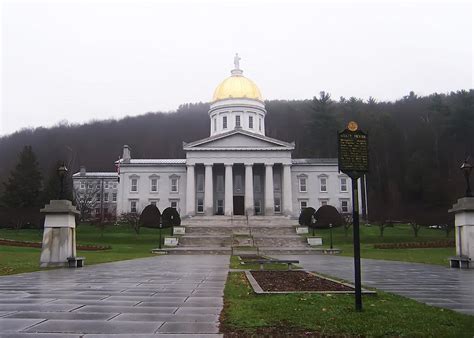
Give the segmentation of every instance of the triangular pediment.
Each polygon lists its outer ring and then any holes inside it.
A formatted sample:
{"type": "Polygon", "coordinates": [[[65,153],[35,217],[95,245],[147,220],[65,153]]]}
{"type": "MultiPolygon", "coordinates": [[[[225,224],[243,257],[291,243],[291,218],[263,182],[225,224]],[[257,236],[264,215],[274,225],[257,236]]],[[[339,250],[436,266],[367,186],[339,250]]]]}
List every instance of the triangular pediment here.
{"type": "Polygon", "coordinates": [[[271,138],[261,135],[248,132],[241,130],[235,130],[227,133],[214,136],[187,144],[184,145],[184,150],[294,150],[294,144],[289,143],[271,138]]]}

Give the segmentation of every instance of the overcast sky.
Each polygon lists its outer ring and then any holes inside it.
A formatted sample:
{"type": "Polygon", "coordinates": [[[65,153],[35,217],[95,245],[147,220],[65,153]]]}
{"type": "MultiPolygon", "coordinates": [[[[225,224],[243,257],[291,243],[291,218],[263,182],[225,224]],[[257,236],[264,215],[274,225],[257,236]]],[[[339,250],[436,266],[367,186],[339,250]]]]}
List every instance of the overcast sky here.
{"type": "Polygon", "coordinates": [[[315,1],[311,2],[285,1],[145,1],[141,0],[119,1],[94,0],[86,1],[4,1],[1,7],[1,99],[0,134],[7,134],[25,127],[50,126],[62,121],[78,122],[143,114],[152,111],[173,111],[182,103],[209,101],[217,84],[230,74],[235,52],[239,53],[244,74],[256,82],[265,99],[310,99],[324,89],[334,98],[355,96],[365,99],[372,96],[379,100],[396,100],[412,90],[421,95],[473,88],[473,10],[471,1],[315,1]]]}

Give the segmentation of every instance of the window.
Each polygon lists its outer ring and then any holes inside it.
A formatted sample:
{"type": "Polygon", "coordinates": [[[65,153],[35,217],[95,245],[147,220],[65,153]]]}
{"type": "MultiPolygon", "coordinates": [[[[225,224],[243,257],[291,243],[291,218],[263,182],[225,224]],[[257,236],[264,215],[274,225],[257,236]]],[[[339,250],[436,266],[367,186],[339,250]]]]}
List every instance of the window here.
{"type": "Polygon", "coordinates": [[[262,118],[259,118],[259,131],[262,131],[262,118]]]}
{"type": "Polygon", "coordinates": [[[235,182],[234,187],[236,192],[242,192],[243,185],[242,182],[242,176],[240,175],[236,175],[235,178],[235,182]]]}
{"type": "Polygon", "coordinates": [[[223,215],[224,213],[224,200],[220,199],[218,200],[217,201],[217,215],[223,215]]]}
{"type": "Polygon", "coordinates": [[[109,193],[104,193],[104,202],[108,202],[109,200],[109,193]]]}
{"type": "Polygon", "coordinates": [[[85,189],[86,187],[85,181],[81,181],[80,184],[80,189],[85,189]]]}
{"type": "Polygon", "coordinates": [[[88,189],[92,189],[93,188],[93,184],[92,183],[88,183],[88,189]]]}
{"type": "Polygon", "coordinates": [[[100,208],[96,208],[95,210],[95,214],[98,215],[100,215],[101,211],[100,213],[100,208]]]}
{"type": "Polygon", "coordinates": [[[204,192],[204,174],[198,174],[197,177],[197,192],[204,192]]]}
{"type": "Polygon", "coordinates": [[[173,200],[171,201],[170,202],[170,207],[176,209],[178,209],[178,202],[177,200],[173,200]]]}
{"type": "Polygon", "coordinates": [[[227,116],[223,116],[223,129],[227,129],[227,116]]]}
{"type": "Polygon", "coordinates": [[[117,183],[113,183],[112,187],[114,188],[112,189],[117,189],[117,183]]]}
{"type": "Polygon", "coordinates": [[[150,200],[150,205],[152,205],[156,206],[157,205],[157,201],[155,200],[150,200]]]}
{"type": "Polygon", "coordinates": [[[98,193],[96,195],[96,200],[99,201],[101,200],[101,195],[102,194],[98,193]]]}
{"type": "Polygon", "coordinates": [[[321,177],[320,180],[320,192],[327,192],[327,178],[323,177],[321,177]]]}
{"type": "Polygon", "coordinates": [[[131,181],[131,192],[138,192],[138,179],[136,178],[132,178],[131,181]]]}
{"type": "Polygon", "coordinates": [[[341,192],[345,192],[349,191],[347,189],[347,178],[340,178],[340,190],[341,192]]]}
{"type": "Polygon", "coordinates": [[[320,200],[321,207],[322,206],[328,205],[328,200],[320,200]]]}
{"type": "Polygon", "coordinates": [[[130,212],[133,213],[137,213],[137,202],[136,200],[132,200],[131,202],[130,200],[130,212]]]}
{"type": "Polygon", "coordinates": [[[104,215],[107,215],[108,213],[108,208],[104,208],[103,211],[104,215]]]}
{"type": "Polygon", "coordinates": [[[110,182],[106,181],[104,183],[104,189],[108,189],[109,187],[109,183],[110,182]]]}
{"type": "Polygon", "coordinates": [[[301,177],[300,179],[299,177],[299,191],[302,192],[307,192],[307,184],[306,179],[305,177],[301,177]]]}
{"type": "Polygon", "coordinates": [[[115,202],[117,201],[117,193],[113,192],[115,193],[112,193],[112,201],[115,202]]]}
{"type": "Polygon", "coordinates": [[[236,115],[235,118],[235,126],[236,128],[240,128],[241,126],[241,124],[240,115],[236,115]]]}
{"type": "Polygon", "coordinates": [[[253,129],[253,116],[249,116],[249,128],[252,129],[253,129]]]}
{"type": "Polygon", "coordinates": [[[224,176],[222,175],[218,175],[216,179],[217,180],[216,189],[217,192],[224,192],[224,176]]]}
{"type": "Polygon", "coordinates": [[[153,192],[157,192],[158,190],[158,179],[156,178],[152,178],[150,182],[151,182],[151,184],[150,191],[153,192]]]}
{"type": "Polygon", "coordinates": [[[217,122],[216,118],[213,118],[213,126],[215,128],[213,128],[215,132],[217,129],[217,122]]]}
{"type": "Polygon", "coordinates": [[[300,203],[300,211],[301,211],[306,208],[307,208],[307,201],[305,200],[301,200],[300,203]]]}
{"type": "Polygon", "coordinates": [[[254,183],[254,190],[256,193],[260,193],[262,189],[261,190],[262,186],[261,181],[261,176],[259,175],[254,175],[254,179],[253,177],[254,183]]]}
{"type": "Polygon", "coordinates": [[[255,200],[255,206],[254,204],[255,214],[257,215],[261,214],[261,200],[255,200]]]}
{"type": "Polygon", "coordinates": [[[100,182],[97,182],[96,184],[96,188],[99,189],[101,188],[101,186],[100,182]]]}
{"type": "Polygon", "coordinates": [[[349,204],[347,200],[341,200],[341,212],[344,213],[348,213],[349,211],[349,204]]]}
{"type": "Polygon", "coordinates": [[[171,180],[171,187],[170,191],[174,193],[177,193],[178,191],[178,178],[174,177],[172,177],[171,180]]]}
{"type": "Polygon", "coordinates": [[[276,173],[274,170],[273,177],[274,187],[274,191],[281,191],[281,177],[280,172],[276,171],[276,173]]]}
{"type": "Polygon", "coordinates": [[[197,212],[199,213],[203,213],[204,211],[204,203],[202,198],[198,198],[197,201],[197,212]]]}
{"type": "Polygon", "coordinates": [[[279,212],[281,212],[281,199],[279,197],[275,197],[274,202],[274,211],[278,213],[279,212]]]}

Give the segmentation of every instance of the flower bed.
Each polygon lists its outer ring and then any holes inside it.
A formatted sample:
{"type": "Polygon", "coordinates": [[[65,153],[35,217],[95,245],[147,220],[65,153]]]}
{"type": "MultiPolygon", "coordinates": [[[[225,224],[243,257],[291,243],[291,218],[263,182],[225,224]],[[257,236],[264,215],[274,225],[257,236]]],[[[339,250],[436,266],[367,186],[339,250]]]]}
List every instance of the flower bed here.
{"type": "Polygon", "coordinates": [[[420,242],[413,242],[391,243],[382,243],[374,244],[374,249],[396,249],[419,248],[434,248],[451,247],[455,247],[455,240],[444,240],[442,241],[420,242]]]}
{"type": "MultiPolygon", "coordinates": [[[[41,248],[42,247],[42,243],[41,242],[37,242],[23,241],[6,239],[0,238],[0,245],[23,247],[41,248]]],[[[111,249],[111,247],[109,246],[84,245],[83,245],[78,245],[76,246],[77,250],[91,251],[106,250],[111,249]]]]}

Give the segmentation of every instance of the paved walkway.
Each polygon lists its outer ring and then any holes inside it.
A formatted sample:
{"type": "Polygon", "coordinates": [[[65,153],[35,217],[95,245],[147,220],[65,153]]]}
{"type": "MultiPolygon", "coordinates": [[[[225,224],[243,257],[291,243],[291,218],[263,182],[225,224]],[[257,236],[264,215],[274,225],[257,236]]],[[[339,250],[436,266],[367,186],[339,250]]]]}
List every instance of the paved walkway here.
{"type": "Polygon", "coordinates": [[[218,337],[218,318],[223,305],[223,292],[228,270],[229,256],[185,256],[172,255],[89,266],[79,269],[62,269],[0,277],[0,337],[56,336],[65,337],[99,337],[109,334],[126,337],[146,337],[158,334],[162,337],[171,336],[191,337],[190,333],[195,333],[194,337],[218,337]]]}
{"type": "MultiPolygon", "coordinates": [[[[451,269],[447,267],[432,265],[367,259],[363,259],[361,263],[363,285],[405,296],[430,305],[451,309],[463,313],[474,315],[474,269],[467,270],[451,269]]],[[[315,271],[348,280],[353,282],[354,278],[353,261],[352,257],[308,255],[284,255],[275,257],[290,259],[298,259],[302,267],[311,271],[315,271]]]]}

